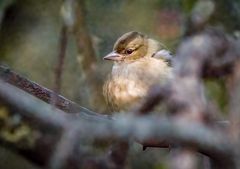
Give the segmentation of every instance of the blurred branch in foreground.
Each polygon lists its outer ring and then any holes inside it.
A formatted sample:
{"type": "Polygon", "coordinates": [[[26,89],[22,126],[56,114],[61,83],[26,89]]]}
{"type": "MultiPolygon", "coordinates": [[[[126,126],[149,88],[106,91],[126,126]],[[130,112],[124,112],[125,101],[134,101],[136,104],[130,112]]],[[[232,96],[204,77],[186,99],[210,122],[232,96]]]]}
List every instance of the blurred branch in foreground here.
{"type": "MultiPolygon", "coordinates": [[[[176,58],[174,62],[174,68],[175,78],[163,87],[157,88],[150,92],[150,96],[146,98],[146,102],[136,112],[143,114],[150,112],[161,100],[161,104],[164,100],[170,109],[174,119],[177,121],[188,123],[189,121],[209,125],[213,125],[212,116],[211,118],[212,112],[208,109],[208,105],[204,91],[202,77],[209,77],[214,78],[226,76],[232,74],[236,60],[240,59],[239,42],[230,37],[227,36],[222,32],[218,30],[209,29],[184,40],[178,49],[176,58]]],[[[185,156],[183,152],[187,152],[188,156],[190,151],[184,150],[176,152],[181,156],[185,156]]],[[[218,168],[222,165],[213,161],[213,165],[218,168]]],[[[191,157],[195,157],[193,153],[191,157]]],[[[192,166],[196,166],[193,163],[192,166]]]]}
{"type": "MultiPolygon", "coordinates": [[[[0,97],[2,101],[16,110],[23,116],[38,123],[33,124],[43,128],[47,128],[49,131],[67,129],[74,130],[77,128],[76,133],[79,137],[79,139],[85,137],[101,138],[112,137],[129,139],[130,138],[138,138],[142,140],[145,140],[149,138],[162,139],[168,140],[169,142],[177,144],[192,146],[201,152],[216,160],[224,159],[224,163],[234,167],[233,158],[233,148],[230,142],[219,131],[215,131],[200,124],[188,123],[189,124],[177,123],[174,121],[168,120],[164,118],[160,119],[152,117],[135,117],[127,115],[117,117],[114,121],[110,120],[94,119],[89,119],[77,118],[73,115],[65,113],[57,109],[53,110],[50,105],[48,105],[10,85],[0,81],[0,97]],[[141,125],[143,122],[145,125],[141,125]]],[[[74,154],[75,157],[81,158],[74,162],[79,165],[80,161],[84,160],[84,157],[74,154]]],[[[76,144],[72,144],[73,147],[76,144]]]]}

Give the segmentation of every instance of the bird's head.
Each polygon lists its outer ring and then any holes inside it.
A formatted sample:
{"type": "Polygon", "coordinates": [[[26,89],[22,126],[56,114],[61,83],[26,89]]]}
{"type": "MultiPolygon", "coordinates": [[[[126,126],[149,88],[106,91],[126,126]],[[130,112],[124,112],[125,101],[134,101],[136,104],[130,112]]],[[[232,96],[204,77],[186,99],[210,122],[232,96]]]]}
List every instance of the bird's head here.
{"type": "Polygon", "coordinates": [[[134,61],[143,57],[154,54],[158,49],[159,45],[156,41],[153,40],[148,38],[144,35],[138,32],[130,32],[126,33],[119,38],[114,45],[113,50],[112,52],[107,55],[102,59],[106,60],[110,60],[118,62],[127,61],[134,61]]]}

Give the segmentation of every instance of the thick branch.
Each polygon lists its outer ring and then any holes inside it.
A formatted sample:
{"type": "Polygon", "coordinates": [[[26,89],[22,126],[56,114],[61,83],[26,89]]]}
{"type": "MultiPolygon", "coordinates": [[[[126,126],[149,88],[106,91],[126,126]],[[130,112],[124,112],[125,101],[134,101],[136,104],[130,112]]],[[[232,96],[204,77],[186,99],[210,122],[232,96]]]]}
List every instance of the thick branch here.
{"type": "MultiPolygon", "coordinates": [[[[51,101],[51,95],[53,95],[53,91],[27,79],[13,71],[9,68],[2,66],[0,66],[0,78],[9,83],[17,87],[34,96],[48,103],[52,102],[51,101]]],[[[108,118],[107,116],[95,113],[83,107],[82,107],[60,95],[56,95],[56,107],[66,112],[73,113],[79,113],[86,116],[98,116],[104,118],[108,118]]]]}

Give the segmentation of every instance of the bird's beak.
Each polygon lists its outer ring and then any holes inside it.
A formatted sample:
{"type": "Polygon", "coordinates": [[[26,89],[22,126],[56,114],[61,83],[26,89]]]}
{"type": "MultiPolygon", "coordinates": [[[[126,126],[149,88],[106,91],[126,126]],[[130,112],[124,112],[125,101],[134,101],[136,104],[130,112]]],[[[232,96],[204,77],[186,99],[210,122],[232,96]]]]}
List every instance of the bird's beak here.
{"type": "Polygon", "coordinates": [[[119,54],[114,51],[110,53],[104,57],[103,56],[103,60],[107,60],[118,61],[122,60],[122,55],[119,54]]]}

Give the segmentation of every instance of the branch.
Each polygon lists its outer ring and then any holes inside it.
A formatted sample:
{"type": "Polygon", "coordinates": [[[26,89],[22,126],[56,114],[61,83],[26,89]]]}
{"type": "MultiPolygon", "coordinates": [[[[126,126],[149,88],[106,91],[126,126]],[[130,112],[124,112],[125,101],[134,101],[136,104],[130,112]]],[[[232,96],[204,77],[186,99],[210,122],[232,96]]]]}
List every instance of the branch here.
{"type": "MultiPolygon", "coordinates": [[[[192,96],[186,96],[186,93],[180,91],[187,91],[192,88],[188,87],[183,83],[188,81],[187,77],[188,78],[197,78],[198,82],[202,77],[207,78],[216,78],[225,76],[233,74],[233,69],[236,61],[240,58],[240,49],[239,51],[240,42],[233,39],[227,36],[222,32],[218,30],[207,30],[204,32],[186,39],[183,42],[178,49],[173,65],[174,65],[174,72],[175,80],[171,81],[164,86],[155,86],[150,90],[149,94],[143,102],[134,112],[138,112],[143,114],[150,111],[161,101],[168,101],[171,109],[179,110],[180,107],[184,107],[183,103],[182,103],[184,99],[189,98],[188,103],[184,103],[185,107],[192,106],[192,96]],[[177,96],[176,90],[179,90],[179,96],[177,96]],[[181,82],[184,84],[180,87],[181,82]]],[[[198,89],[194,91],[193,89],[194,94],[198,89]]]]}
{"type": "MultiPolygon", "coordinates": [[[[13,71],[9,68],[2,66],[0,66],[0,78],[9,83],[17,87],[34,96],[38,98],[47,103],[51,103],[51,95],[53,95],[53,91],[42,86],[38,84],[27,79],[13,71]]],[[[105,115],[98,114],[91,111],[85,108],[80,106],[73,102],[60,95],[56,95],[56,107],[66,112],[71,113],[78,113],[85,116],[96,116],[104,118],[110,118],[105,115]]]]}
{"type": "Polygon", "coordinates": [[[56,96],[59,92],[60,94],[61,87],[61,83],[62,73],[64,62],[66,52],[68,36],[67,27],[65,24],[63,24],[61,29],[59,43],[59,53],[57,59],[57,63],[55,69],[55,78],[54,91],[54,95],[53,93],[51,100],[52,98],[52,105],[55,105],[56,103],[56,96]]]}
{"type": "Polygon", "coordinates": [[[72,27],[73,33],[76,40],[78,51],[80,57],[82,72],[83,77],[84,77],[88,88],[90,92],[89,101],[90,105],[97,110],[104,109],[104,101],[102,93],[98,91],[102,91],[102,84],[101,80],[98,75],[99,67],[97,63],[97,58],[93,45],[94,45],[89,31],[88,30],[85,15],[86,17],[86,9],[85,0],[77,1],[70,0],[66,0],[70,5],[71,13],[73,13],[74,17],[73,19],[74,23],[72,27]]]}
{"type": "MultiPolygon", "coordinates": [[[[125,115],[116,117],[115,120],[109,120],[97,118],[77,118],[74,116],[65,113],[58,109],[53,110],[50,105],[48,105],[29,95],[18,89],[0,81],[0,99],[10,106],[17,110],[23,116],[37,121],[39,126],[50,129],[57,129],[55,130],[70,128],[77,128],[78,130],[77,134],[82,137],[99,138],[115,137],[121,139],[137,138],[140,140],[153,139],[159,140],[163,139],[175,144],[179,144],[185,146],[191,146],[203,153],[214,159],[229,165],[229,166],[234,167],[233,156],[233,150],[234,148],[224,135],[223,135],[218,131],[213,130],[206,127],[201,124],[191,123],[183,124],[185,123],[177,123],[174,121],[149,117],[134,117],[125,115]]],[[[75,163],[78,164],[79,160],[81,159],[76,159],[75,163]]]]}
{"type": "MultiPolygon", "coordinates": [[[[217,78],[215,77],[230,75],[232,72],[234,63],[240,58],[239,45],[235,40],[228,37],[222,32],[215,30],[207,30],[207,31],[185,39],[178,49],[176,57],[174,61],[174,79],[169,81],[165,86],[160,86],[152,88],[143,103],[135,112],[142,114],[149,113],[160,102],[166,102],[170,111],[174,114],[176,121],[194,122],[212,125],[211,117],[211,113],[207,106],[206,98],[204,94],[204,88],[202,80],[202,77],[210,77],[217,78]]],[[[212,160],[215,165],[219,166],[219,160],[212,160]]],[[[153,146],[147,142],[143,144],[146,146],[153,146]]],[[[163,146],[166,144],[160,143],[156,146],[163,146]]],[[[183,153],[179,153],[179,157],[181,157],[183,153]]],[[[227,165],[223,165],[223,169],[227,167],[227,165]]]]}

